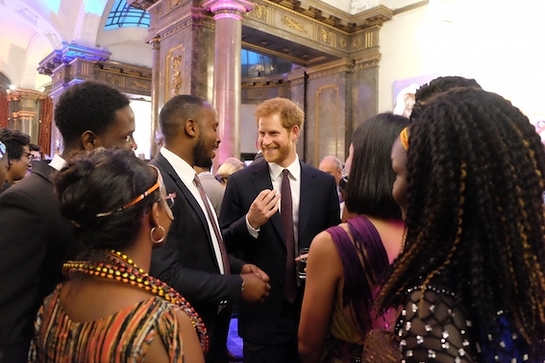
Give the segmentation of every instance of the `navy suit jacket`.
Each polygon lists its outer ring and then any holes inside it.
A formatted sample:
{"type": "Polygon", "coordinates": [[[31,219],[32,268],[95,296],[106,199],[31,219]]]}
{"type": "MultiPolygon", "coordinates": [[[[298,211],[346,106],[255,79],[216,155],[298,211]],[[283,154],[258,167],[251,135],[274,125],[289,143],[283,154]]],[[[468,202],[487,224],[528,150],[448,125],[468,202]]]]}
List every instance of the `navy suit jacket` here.
{"type": "Polygon", "coordinates": [[[68,256],[69,252],[77,250],[74,240],[74,230],[72,224],[60,214],[59,204],[55,195],[52,180],[57,171],[45,162],[35,161],[33,165],[33,172],[3,192],[0,197],[0,362],[27,362],[28,349],[33,332],[33,321],[44,297],[51,293],[56,285],[63,280],[62,265],[68,256]]]}
{"type": "Polygon", "coordinates": [[[223,302],[239,302],[242,280],[239,274],[244,263],[240,260],[230,256],[231,268],[232,275],[221,275],[214,252],[211,235],[205,215],[197,201],[170,164],[162,154],[158,153],[150,163],[160,169],[168,193],[176,192],[175,202],[172,208],[175,219],[172,223],[164,246],[153,250],[150,274],[155,277],[167,283],[184,296],[196,310],[203,320],[209,332],[213,345],[215,323],[219,305],[223,302]]]}
{"type": "MultiPolygon", "coordinates": [[[[263,189],[273,189],[267,161],[259,160],[229,177],[220,215],[220,221],[225,241],[230,252],[242,250],[244,260],[256,265],[269,275],[271,288],[270,295],[262,305],[255,306],[241,302],[239,313],[239,333],[242,338],[265,346],[275,332],[276,323],[280,320],[280,314],[284,298],[284,284],[286,265],[286,249],[280,214],[276,212],[260,229],[259,237],[255,239],[249,234],[246,224],[246,215],[253,201],[263,189]]],[[[329,227],[340,223],[340,214],[335,182],[333,177],[301,162],[301,174],[298,240],[299,248],[308,247],[316,235],[329,227]]],[[[300,296],[304,288],[300,287],[300,296]]]]}

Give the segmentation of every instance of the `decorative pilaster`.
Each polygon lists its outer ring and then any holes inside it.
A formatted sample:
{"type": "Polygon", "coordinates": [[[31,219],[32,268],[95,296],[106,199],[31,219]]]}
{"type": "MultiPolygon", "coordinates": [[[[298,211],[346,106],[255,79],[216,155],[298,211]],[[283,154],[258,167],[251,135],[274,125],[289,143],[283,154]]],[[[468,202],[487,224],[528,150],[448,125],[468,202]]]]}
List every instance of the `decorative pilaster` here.
{"type": "Polygon", "coordinates": [[[9,103],[9,127],[20,131],[29,135],[33,144],[38,142],[39,124],[40,100],[46,97],[46,94],[41,92],[27,89],[17,89],[15,90],[9,91],[6,98],[9,103]]]}
{"type": "Polygon", "coordinates": [[[253,9],[253,3],[245,0],[210,0],[203,5],[204,9],[208,9],[214,14],[215,26],[215,41],[216,45],[214,63],[214,106],[218,113],[221,142],[218,151],[218,160],[222,161],[231,156],[240,157],[240,115],[241,93],[241,75],[240,60],[242,28],[242,16],[253,9]]]}

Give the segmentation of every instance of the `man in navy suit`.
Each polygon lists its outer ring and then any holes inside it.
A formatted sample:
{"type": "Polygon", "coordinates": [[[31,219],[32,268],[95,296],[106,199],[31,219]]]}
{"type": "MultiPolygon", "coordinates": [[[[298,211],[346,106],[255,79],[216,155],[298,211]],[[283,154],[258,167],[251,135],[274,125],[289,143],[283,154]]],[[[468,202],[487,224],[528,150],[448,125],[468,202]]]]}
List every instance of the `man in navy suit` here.
{"type": "Polygon", "coordinates": [[[232,175],[227,186],[220,215],[220,221],[226,243],[230,251],[242,250],[244,260],[256,265],[270,275],[271,295],[262,305],[258,306],[242,302],[239,311],[239,333],[244,341],[244,363],[265,362],[300,362],[297,350],[297,332],[304,281],[297,280],[292,265],[298,248],[308,247],[314,236],[325,229],[340,223],[339,206],[334,178],[300,161],[296,151],[296,143],[304,121],[304,114],[290,99],[274,98],[259,105],[256,110],[259,137],[258,142],[263,155],[263,159],[232,175]],[[289,210],[292,220],[287,221],[281,209],[289,210]],[[281,190],[292,197],[282,202],[281,190]]]}
{"type": "Polygon", "coordinates": [[[197,97],[188,95],[180,95],[172,98],[162,108],[159,119],[164,138],[164,145],[151,163],[161,171],[167,191],[176,193],[176,201],[172,208],[175,218],[171,225],[165,244],[162,248],[154,250],[152,254],[151,275],[163,280],[183,295],[192,305],[203,320],[208,330],[210,338],[210,347],[205,360],[210,363],[223,363],[228,361],[226,344],[232,304],[238,302],[240,298],[250,304],[261,303],[269,294],[268,276],[255,266],[233,257],[227,256],[217,218],[212,205],[204,191],[200,192],[199,187],[200,182],[193,167],[197,166],[209,168],[220,140],[217,131],[218,124],[216,112],[209,103],[197,97]]]}

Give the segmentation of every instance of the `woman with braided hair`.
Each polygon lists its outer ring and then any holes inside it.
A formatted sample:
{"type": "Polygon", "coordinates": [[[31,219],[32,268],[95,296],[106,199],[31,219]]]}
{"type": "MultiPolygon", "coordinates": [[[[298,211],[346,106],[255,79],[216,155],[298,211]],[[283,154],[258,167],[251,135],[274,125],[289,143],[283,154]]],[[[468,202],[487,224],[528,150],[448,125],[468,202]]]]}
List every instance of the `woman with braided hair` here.
{"type": "Polygon", "coordinates": [[[406,237],[403,249],[391,268],[391,273],[376,302],[376,308],[383,309],[400,303],[404,306],[397,327],[404,362],[535,362],[544,360],[543,339],[545,335],[545,224],[543,198],[545,187],[545,151],[540,139],[526,116],[499,95],[474,88],[454,88],[415,106],[408,129],[402,131],[392,150],[392,165],[397,176],[392,193],[402,209],[406,225],[406,237]]]}

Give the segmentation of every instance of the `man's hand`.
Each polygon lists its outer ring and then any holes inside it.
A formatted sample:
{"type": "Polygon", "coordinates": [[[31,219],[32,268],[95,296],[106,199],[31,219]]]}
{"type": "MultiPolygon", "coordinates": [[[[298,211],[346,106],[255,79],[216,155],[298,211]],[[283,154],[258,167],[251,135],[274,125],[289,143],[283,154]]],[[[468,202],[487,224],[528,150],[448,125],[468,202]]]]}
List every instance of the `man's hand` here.
{"type": "Polygon", "coordinates": [[[244,265],[243,265],[241,270],[241,274],[248,274],[250,273],[259,275],[265,282],[269,282],[270,278],[269,277],[263,270],[259,269],[256,265],[252,264],[246,264],[244,265]]]}
{"type": "Polygon", "coordinates": [[[263,280],[259,274],[253,273],[247,273],[245,274],[241,274],[244,283],[243,288],[241,292],[241,298],[247,302],[251,304],[259,304],[263,302],[269,295],[271,286],[267,282],[263,280]]]}
{"type": "Polygon", "coordinates": [[[247,214],[248,221],[252,228],[257,229],[268,221],[270,217],[276,213],[279,207],[280,194],[273,190],[265,189],[257,196],[251,205],[247,214]]]}

